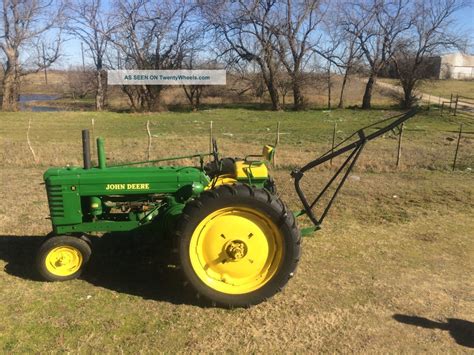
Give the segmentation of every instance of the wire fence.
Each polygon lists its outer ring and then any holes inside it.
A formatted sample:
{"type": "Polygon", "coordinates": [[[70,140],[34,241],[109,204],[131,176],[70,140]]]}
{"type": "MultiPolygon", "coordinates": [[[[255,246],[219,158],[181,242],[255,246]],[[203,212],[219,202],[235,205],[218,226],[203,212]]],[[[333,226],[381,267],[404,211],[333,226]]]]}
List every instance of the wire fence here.
{"type": "Polygon", "coordinates": [[[474,98],[469,97],[451,93],[449,101],[446,100],[441,102],[441,115],[445,114],[449,114],[455,116],[462,115],[474,118],[474,98]]]}
{"type": "MultiPolygon", "coordinates": [[[[259,145],[264,144],[278,144],[275,166],[283,169],[297,167],[323,150],[332,149],[353,132],[354,122],[347,126],[337,118],[337,110],[333,115],[329,114],[318,121],[314,128],[302,129],[293,127],[285,121],[274,121],[254,129],[236,126],[227,127],[218,121],[196,120],[189,122],[195,135],[190,145],[190,136],[170,134],[170,128],[163,129],[162,122],[149,120],[139,124],[127,124],[127,129],[135,131],[132,137],[125,139],[121,137],[110,138],[110,162],[118,163],[147,160],[172,155],[171,146],[178,146],[187,156],[196,152],[210,152],[212,147],[212,136],[219,139],[223,154],[237,155],[258,153],[259,145]]],[[[472,170],[474,165],[474,117],[464,113],[466,98],[460,95],[453,95],[450,112],[449,100],[445,107],[433,104],[422,108],[430,111],[431,118],[427,121],[421,120],[410,121],[389,133],[383,138],[374,142],[370,152],[361,162],[361,169],[388,171],[394,168],[413,168],[451,170],[472,170]],[[441,125],[437,126],[436,119],[438,114],[445,117],[441,125]]],[[[9,142],[8,154],[4,153],[5,163],[27,166],[32,164],[44,166],[61,164],[65,161],[75,164],[77,152],[72,152],[67,141],[59,140],[53,144],[49,139],[40,143],[37,138],[50,131],[42,124],[41,133],[37,133],[38,125],[32,124],[31,117],[27,122],[26,135],[26,149],[18,150],[15,142],[9,142]]],[[[104,133],[105,126],[99,124],[91,117],[90,128],[93,137],[104,133]]],[[[328,166],[337,165],[337,158],[335,162],[329,162],[328,166]]],[[[62,134],[62,129],[58,126],[58,134],[62,134]]]]}

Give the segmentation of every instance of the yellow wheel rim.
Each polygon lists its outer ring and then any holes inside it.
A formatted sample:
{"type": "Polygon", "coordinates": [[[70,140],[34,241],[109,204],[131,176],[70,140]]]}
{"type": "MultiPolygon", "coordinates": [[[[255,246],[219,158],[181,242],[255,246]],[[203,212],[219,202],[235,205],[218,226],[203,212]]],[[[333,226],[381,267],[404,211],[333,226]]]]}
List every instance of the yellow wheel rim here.
{"type": "Polygon", "coordinates": [[[52,274],[59,276],[69,276],[77,272],[80,268],[83,260],[81,252],[77,249],[73,247],[69,246],[62,246],[52,249],[47,255],[45,261],[46,269],[52,274]]]}
{"type": "Polygon", "coordinates": [[[250,208],[231,207],[217,210],[205,218],[197,227],[192,235],[189,248],[191,265],[197,276],[209,287],[217,291],[229,294],[244,294],[257,290],[267,283],[276,273],[280,267],[283,259],[283,237],[280,231],[270,218],[263,214],[250,208]]]}

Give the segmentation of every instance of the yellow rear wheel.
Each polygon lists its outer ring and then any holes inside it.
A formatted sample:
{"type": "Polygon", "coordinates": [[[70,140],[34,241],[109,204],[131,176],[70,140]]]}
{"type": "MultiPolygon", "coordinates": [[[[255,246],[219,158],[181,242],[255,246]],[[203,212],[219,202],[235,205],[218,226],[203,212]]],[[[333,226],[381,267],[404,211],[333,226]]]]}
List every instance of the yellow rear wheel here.
{"type": "Polygon", "coordinates": [[[229,294],[242,294],[257,290],[267,283],[275,274],[280,266],[283,259],[283,238],[280,231],[269,217],[255,209],[239,207],[226,207],[218,210],[210,214],[199,223],[191,237],[189,248],[189,254],[192,266],[196,274],[205,285],[217,291],[229,294]]]}
{"type": "Polygon", "coordinates": [[[76,237],[68,236],[57,236],[48,239],[42,244],[38,252],[37,259],[37,265],[40,275],[45,279],[49,281],[60,281],[73,279],[78,277],[81,273],[91,254],[91,249],[87,242],[76,237]]]}
{"type": "Polygon", "coordinates": [[[300,255],[299,234],[292,214],[287,212],[286,207],[278,198],[264,190],[244,185],[224,185],[203,194],[186,206],[178,223],[179,250],[182,268],[186,278],[198,293],[216,303],[228,306],[244,306],[259,303],[280,291],[294,272],[300,255]]]}

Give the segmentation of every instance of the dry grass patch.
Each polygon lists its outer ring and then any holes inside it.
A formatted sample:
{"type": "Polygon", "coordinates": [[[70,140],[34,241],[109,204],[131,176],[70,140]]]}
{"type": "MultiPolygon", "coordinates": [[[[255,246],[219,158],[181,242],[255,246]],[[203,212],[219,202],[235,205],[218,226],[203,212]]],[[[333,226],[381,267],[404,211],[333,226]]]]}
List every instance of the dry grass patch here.
{"type": "MultiPolygon", "coordinates": [[[[279,167],[274,172],[280,196],[295,210],[300,208],[288,172],[329,148],[331,125],[337,117],[341,135],[380,116],[380,111],[366,115],[355,111],[341,111],[328,114],[317,111],[300,114],[219,110],[195,114],[136,115],[59,113],[55,114],[33,114],[32,142],[41,160],[39,167],[33,164],[25,141],[26,113],[2,116],[1,138],[2,198],[0,205],[0,287],[2,295],[0,334],[0,349],[4,352],[157,352],[394,352],[467,352],[473,329],[474,301],[472,297],[474,265],[473,175],[465,169],[473,166],[473,144],[468,138],[462,144],[462,171],[450,172],[449,167],[453,146],[440,131],[449,131],[453,123],[427,113],[408,124],[408,128],[423,127],[427,132],[407,130],[402,169],[394,168],[396,140],[389,136],[369,144],[355,172],[338,198],[321,231],[303,241],[303,253],[298,271],[285,290],[269,301],[249,309],[226,310],[208,307],[182,286],[179,271],[169,266],[154,236],[114,234],[94,241],[94,259],[82,279],[64,283],[44,283],[37,280],[31,264],[41,239],[50,229],[46,198],[41,181],[43,171],[48,165],[80,164],[80,128],[89,126],[91,117],[96,118],[96,134],[105,135],[109,164],[145,158],[147,144],[144,123],[149,119],[154,122],[153,156],[189,153],[208,149],[206,131],[211,118],[223,152],[232,156],[260,150],[261,144],[273,141],[273,130],[277,121],[282,121],[282,143],[278,150],[279,167]]],[[[305,188],[313,195],[335,169],[325,167],[305,176],[305,188]]]]}

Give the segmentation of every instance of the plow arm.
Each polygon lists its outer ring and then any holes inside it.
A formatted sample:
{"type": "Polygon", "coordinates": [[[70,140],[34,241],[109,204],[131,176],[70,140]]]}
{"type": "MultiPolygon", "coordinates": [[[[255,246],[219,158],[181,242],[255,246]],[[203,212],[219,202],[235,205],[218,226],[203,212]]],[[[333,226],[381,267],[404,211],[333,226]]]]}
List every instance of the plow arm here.
{"type": "Polygon", "coordinates": [[[310,232],[319,229],[321,224],[332,205],[336,197],[356,163],[364,147],[367,142],[381,136],[386,133],[394,130],[417,113],[418,109],[415,108],[403,114],[387,118],[364,127],[355,132],[333,148],[317,158],[311,161],[299,169],[292,171],[291,175],[294,179],[295,189],[297,194],[303,205],[303,210],[297,215],[302,215],[306,214],[315,226],[310,232]],[[304,192],[301,187],[301,181],[306,172],[336,157],[349,152],[350,152],[346,159],[312,202],[309,202],[304,192]],[[335,190],[323,210],[320,216],[317,216],[313,210],[321,199],[341,174],[343,176],[336,185],[335,190]],[[384,123],[382,127],[375,127],[376,131],[369,133],[365,132],[369,129],[384,123]]]}

